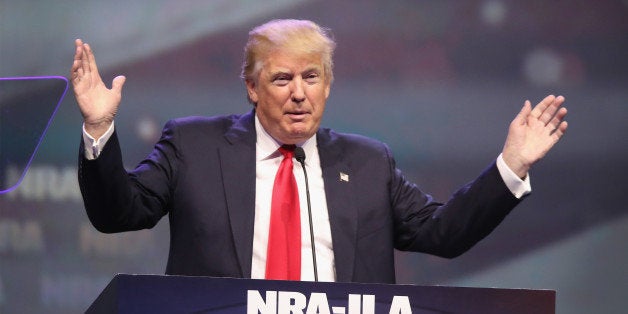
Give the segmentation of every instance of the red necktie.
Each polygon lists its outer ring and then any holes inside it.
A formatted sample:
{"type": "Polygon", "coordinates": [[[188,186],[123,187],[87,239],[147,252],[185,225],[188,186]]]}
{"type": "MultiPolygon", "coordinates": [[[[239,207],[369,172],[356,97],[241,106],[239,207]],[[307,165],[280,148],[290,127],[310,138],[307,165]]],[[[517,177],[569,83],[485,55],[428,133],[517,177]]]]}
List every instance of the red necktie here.
{"type": "Polygon", "coordinates": [[[266,267],[266,279],[287,280],[300,280],[301,262],[301,244],[300,211],[298,190],[293,172],[293,163],[294,145],[284,145],[278,149],[283,154],[284,158],[281,163],[275,178],[272,197],[270,225],[266,267]]]}

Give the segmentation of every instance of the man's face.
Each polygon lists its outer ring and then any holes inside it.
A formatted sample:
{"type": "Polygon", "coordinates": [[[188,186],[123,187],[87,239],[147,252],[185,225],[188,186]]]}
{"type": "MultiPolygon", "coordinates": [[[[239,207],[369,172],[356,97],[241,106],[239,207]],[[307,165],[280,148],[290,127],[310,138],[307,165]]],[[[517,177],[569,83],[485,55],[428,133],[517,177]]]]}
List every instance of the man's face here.
{"type": "Polygon", "coordinates": [[[256,113],[262,126],[270,135],[283,144],[294,144],[302,142],[314,135],[318,129],[321,121],[330,89],[330,84],[325,78],[320,56],[306,55],[296,55],[279,51],[270,54],[265,61],[256,82],[252,81],[246,81],[248,95],[256,105],[256,113]]]}

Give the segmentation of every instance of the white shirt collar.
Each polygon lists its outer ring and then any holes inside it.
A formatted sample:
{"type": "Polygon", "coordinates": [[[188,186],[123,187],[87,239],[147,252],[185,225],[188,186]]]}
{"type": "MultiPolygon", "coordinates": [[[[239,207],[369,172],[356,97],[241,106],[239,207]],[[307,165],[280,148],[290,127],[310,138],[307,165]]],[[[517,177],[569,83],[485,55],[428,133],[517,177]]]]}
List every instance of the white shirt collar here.
{"type": "MultiPolygon", "coordinates": [[[[258,161],[278,157],[280,154],[277,149],[283,144],[273,138],[263,127],[259,121],[259,120],[256,114],[255,117],[256,143],[256,161],[258,161]]],[[[317,147],[317,143],[316,134],[302,143],[298,143],[297,146],[302,147],[304,150],[306,157],[313,156],[318,156],[317,147]]],[[[306,158],[306,164],[308,164],[308,159],[306,158]]]]}

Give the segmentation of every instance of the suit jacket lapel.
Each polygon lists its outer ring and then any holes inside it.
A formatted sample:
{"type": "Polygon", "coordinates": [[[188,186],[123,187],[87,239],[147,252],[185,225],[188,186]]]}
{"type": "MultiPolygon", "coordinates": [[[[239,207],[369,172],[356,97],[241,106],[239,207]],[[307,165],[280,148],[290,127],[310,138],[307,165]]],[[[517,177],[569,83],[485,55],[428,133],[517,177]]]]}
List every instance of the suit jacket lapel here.
{"type": "Polygon", "coordinates": [[[243,278],[250,278],[251,274],[252,250],[254,226],[255,204],[255,148],[256,136],[254,124],[254,110],[242,116],[224,135],[228,144],[219,148],[219,154],[225,194],[233,239],[243,278]]]}
{"type": "Polygon", "coordinates": [[[342,145],[339,145],[336,136],[328,130],[319,130],[317,137],[318,148],[322,171],[332,236],[337,281],[342,282],[352,281],[357,239],[357,230],[358,212],[352,201],[352,190],[350,181],[341,179],[341,173],[350,175],[351,173],[347,160],[345,160],[342,145]]]}

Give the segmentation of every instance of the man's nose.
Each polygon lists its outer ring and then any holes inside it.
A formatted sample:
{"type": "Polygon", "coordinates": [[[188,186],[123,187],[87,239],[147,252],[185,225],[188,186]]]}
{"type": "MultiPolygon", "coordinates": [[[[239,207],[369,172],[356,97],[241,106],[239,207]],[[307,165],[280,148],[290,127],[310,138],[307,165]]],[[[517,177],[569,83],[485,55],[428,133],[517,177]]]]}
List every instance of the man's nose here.
{"type": "Polygon", "coordinates": [[[305,99],[305,94],[304,90],[303,85],[305,82],[302,78],[298,77],[292,81],[291,92],[291,100],[296,103],[300,103],[304,101],[305,99]]]}

